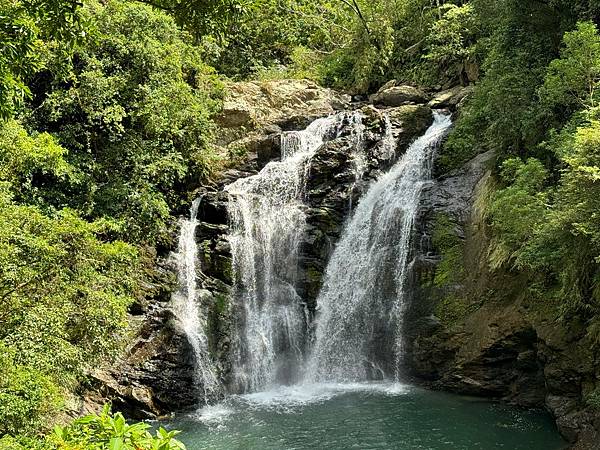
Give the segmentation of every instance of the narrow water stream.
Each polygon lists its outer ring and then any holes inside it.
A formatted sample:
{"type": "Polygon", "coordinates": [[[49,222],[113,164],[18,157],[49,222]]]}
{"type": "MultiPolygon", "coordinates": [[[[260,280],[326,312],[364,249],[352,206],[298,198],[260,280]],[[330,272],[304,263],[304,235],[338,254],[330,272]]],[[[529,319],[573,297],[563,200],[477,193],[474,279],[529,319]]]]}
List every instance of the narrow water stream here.
{"type": "Polygon", "coordinates": [[[197,256],[198,250],[195,237],[198,210],[203,198],[198,198],[192,204],[189,217],[180,221],[180,233],[177,251],[173,255],[177,266],[178,282],[178,289],[174,292],[172,300],[174,312],[180,327],[185,334],[192,350],[196,381],[203,395],[198,400],[201,404],[219,392],[221,388],[217,374],[217,370],[208,349],[208,338],[206,334],[206,318],[199,304],[197,284],[198,270],[198,263],[197,256]]]}

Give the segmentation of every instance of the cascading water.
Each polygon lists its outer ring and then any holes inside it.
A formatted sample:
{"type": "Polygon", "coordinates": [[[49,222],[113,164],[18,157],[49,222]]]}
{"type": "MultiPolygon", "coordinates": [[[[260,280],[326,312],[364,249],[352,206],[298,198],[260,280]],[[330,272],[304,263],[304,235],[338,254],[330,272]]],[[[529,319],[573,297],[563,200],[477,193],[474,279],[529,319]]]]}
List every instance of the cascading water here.
{"type": "Polygon", "coordinates": [[[306,380],[345,382],[384,378],[397,373],[402,351],[402,324],[411,236],[423,186],[430,180],[434,150],[451,126],[451,117],[435,112],[434,123],[423,136],[413,143],[399,162],[386,174],[373,184],[354,212],[339,241],[326,270],[323,288],[317,300],[319,307],[316,329],[316,341],[306,371],[306,380]]]}
{"type": "Polygon", "coordinates": [[[243,392],[253,392],[277,383],[290,383],[296,381],[304,360],[304,347],[306,342],[307,316],[306,305],[296,292],[299,247],[305,231],[304,194],[309,159],[324,142],[338,136],[345,122],[357,123],[353,118],[356,113],[341,113],[314,121],[305,131],[283,133],[281,143],[282,161],[269,163],[258,175],[236,181],[225,189],[229,195],[228,208],[231,231],[229,237],[233,259],[235,286],[234,298],[239,307],[238,326],[233,358],[234,389],[243,392]]]}
{"type": "MultiPolygon", "coordinates": [[[[425,448],[472,448],[557,449],[565,447],[549,417],[539,416],[417,388],[395,382],[371,383],[372,378],[391,377],[403,350],[400,335],[414,221],[422,188],[429,181],[433,151],[450,126],[450,118],[438,114],[426,135],[416,141],[390,172],[380,177],[361,201],[346,226],[326,272],[325,284],[318,299],[320,306],[316,344],[301,384],[281,386],[281,372],[288,372],[304,362],[303,348],[309,333],[302,303],[295,289],[299,241],[305,224],[302,198],[310,157],[324,141],[339,134],[347,151],[347,144],[355,147],[349,156],[355,164],[357,185],[374,161],[392,161],[396,145],[389,120],[383,141],[365,151],[361,129],[353,127],[357,118],[349,113],[318,121],[305,132],[284,135],[282,162],[270,164],[261,174],[232,184],[228,188],[235,278],[234,307],[239,313],[233,350],[235,358],[232,374],[240,389],[253,392],[229,396],[217,405],[208,405],[168,425],[185,431],[181,435],[188,448],[230,449],[235,448],[261,449],[362,448],[400,449],[425,448]]],[[[209,363],[202,315],[198,315],[194,229],[199,200],[193,204],[190,219],[182,223],[178,259],[181,288],[176,296],[178,315],[194,349],[197,361],[209,363]]],[[[211,370],[206,367],[197,371],[210,387],[211,370]]],[[[344,165],[344,189],[354,180],[344,165]]]]}
{"type": "Polygon", "coordinates": [[[217,371],[209,352],[206,331],[206,321],[200,310],[197,286],[197,275],[198,271],[197,246],[195,239],[195,232],[197,225],[197,214],[202,198],[198,198],[193,203],[190,210],[190,217],[181,221],[181,225],[177,252],[174,256],[176,260],[178,277],[178,289],[173,295],[174,313],[192,348],[195,367],[195,375],[197,384],[204,394],[200,400],[207,401],[218,393],[220,389],[217,371]]]}

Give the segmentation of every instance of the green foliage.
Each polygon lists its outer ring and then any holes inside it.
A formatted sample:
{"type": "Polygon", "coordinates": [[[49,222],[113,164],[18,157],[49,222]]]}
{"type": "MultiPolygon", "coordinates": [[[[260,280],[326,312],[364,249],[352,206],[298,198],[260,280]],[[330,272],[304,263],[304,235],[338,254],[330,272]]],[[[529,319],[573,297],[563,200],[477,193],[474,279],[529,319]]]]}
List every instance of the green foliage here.
{"type": "Polygon", "coordinates": [[[40,67],[40,42],[37,38],[37,29],[34,18],[30,17],[23,5],[9,0],[3,0],[0,4],[0,45],[3,49],[0,59],[0,116],[4,119],[11,116],[17,106],[23,103],[24,98],[30,93],[28,88],[22,79],[40,67]]]}
{"type": "Polygon", "coordinates": [[[122,417],[105,415],[64,429],[65,443],[36,442],[34,437],[47,432],[88,370],[116,355],[122,345],[129,305],[140,293],[142,251],[131,244],[160,242],[172,210],[180,206],[190,190],[208,178],[216,163],[210,145],[213,127],[211,117],[219,108],[223,89],[214,72],[202,62],[202,49],[191,44],[189,35],[179,30],[171,18],[144,5],[116,2],[87,4],[81,9],[68,2],[11,2],[0,4],[0,38],[6,51],[0,58],[1,113],[6,120],[0,124],[0,324],[0,431],[2,448],[29,449],[82,448],[180,449],[180,445],[163,429],[152,439],[144,425],[121,426],[122,417]],[[8,118],[14,111],[31,92],[31,109],[21,109],[20,120],[8,118]],[[72,72],[56,71],[56,60],[73,57],[72,72]],[[86,24],[85,40],[73,35],[86,24]],[[105,427],[113,426],[114,436],[105,427]]]}
{"type": "Polygon", "coordinates": [[[24,1],[2,0],[0,4],[0,46],[2,50],[0,57],[0,119],[6,119],[12,116],[16,110],[24,104],[25,99],[31,97],[31,91],[26,82],[29,77],[48,64],[49,53],[63,54],[76,43],[81,34],[78,12],[79,3],[74,0],[42,0],[24,1]]]}
{"type": "Polygon", "coordinates": [[[155,242],[165,238],[165,224],[171,211],[180,206],[183,200],[178,188],[206,180],[215,164],[209,142],[213,127],[210,118],[220,106],[221,86],[208,67],[202,62],[200,50],[184,42],[190,37],[178,30],[172,19],[143,5],[113,1],[105,4],[89,3],[83,11],[88,20],[95,23],[95,31],[75,56],[78,62],[67,86],[61,85],[51,92],[34,115],[35,125],[54,133],[69,150],[68,161],[78,168],[81,180],[70,206],[84,212],[90,218],[112,217],[122,224],[120,235],[131,241],[155,242]]]}
{"type": "Polygon", "coordinates": [[[127,308],[136,292],[138,256],[134,248],[122,242],[105,242],[101,238],[112,231],[108,221],[92,223],[83,221],[74,210],[50,208],[45,200],[53,190],[46,187],[67,177],[74,171],[65,160],[66,150],[47,134],[31,137],[13,120],[0,128],[0,321],[3,325],[0,329],[0,433],[36,433],[53,419],[67,389],[74,387],[85,368],[114,353],[124,326],[127,308]],[[16,199],[30,204],[17,204],[16,199]]]}
{"type": "Polygon", "coordinates": [[[585,400],[586,404],[591,407],[597,410],[600,410],[600,389],[596,389],[586,396],[585,400]]]}
{"type": "MultiPolygon", "coordinates": [[[[223,38],[208,36],[203,42],[206,48],[210,43],[212,50],[210,61],[219,71],[236,78],[243,78],[258,73],[263,77],[275,77],[303,77],[306,73],[307,59],[316,60],[336,47],[349,13],[336,2],[314,2],[306,0],[254,0],[246,2],[243,13],[223,38]]],[[[310,69],[309,76],[314,79],[314,73],[310,69]]]]}
{"type": "Polygon", "coordinates": [[[323,58],[323,80],[326,84],[359,92],[366,92],[393,78],[425,84],[434,80],[432,75],[436,73],[435,64],[421,58],[421,51],[427,39],[428,33],[437,16],[432,8],[429,0],[396,0],[392,2],[376,0],[371,2],[357,1],[358,9],[350,9],[351,13],[344,24],[344,32],[339,40],[345,44],[332,50],[331,54],[323,58]]]}
{"type": "Polygon", "coordinates": [[[578,315],[593,323],[600,312],[600,229],[597,216],[600,209],[600,125],[595,100],[596,73],[600,70],[600,63],[596,54],[600,40],[596,27],[589,23],[579,23],[575,31],[566,33],[560,58],[549,63],[544,84],[540,91],[543,99],[560,113],[556,123],[560,123],[571,113],[570,121],[558,132],[550,133],[548,142],[540,149],[553,151],[552,157],[545,157],[553,172],[549,172],[540,160],[531,158],[524,162],[517,159],[509,159],[503,163],[501,175],[507,187],[497,192],[490,208],[490,218],[495,236],[491,259],[492,267],[498,267],[507,264],[518,270],[535,271],[546,275],[546,282],[549,286],[558,285],[556,293],[562,301],[563,317],[578,315]]]}
{"type": "Polygon", "coordinates": [[[51,419],[53,414],[60,405],[60,394],[57,387],[48,376],[43,374],[33,367],[20,365],[14,349],[6,346],[0,341],[0,435],[21,433],[26,432],[34,433],[41,428],[51,419]]]}
{"type": "Polygon", "coordinates": [[[50,186],[64,186],[76,181],[75,169],[65,160],[67,151],[57,143],[55,139],[47,133],[43,133],[31,136],[27,132],[18,122],[12,120],[0,124],[0,180],[7,182],[14,197],[24,202],[41,205],[50,203],[55,204],[66,203],[60,189],[49,189],[50,186]]]}
{"type": "MultiPolygon", "coordinates": [[[[325,84],[358,92],[365,92],[394,76],[409,81],[436,82],[434,77],[440,73],[437,64],[444,46],[452,47],[455,54],[447,61],[451,64],[465,55],[455,46],[470,45],[475,29],[469,6],[452,8],[453,2],[433,9],[430,0],[357,1],[252,0],[244,3],[239,13],[222,31],[212,32],[194,25],[195,18],[174,11],[175,16],[196,34],[209,60],[219,71],[236,78],[244,78],[257,74],[261,77],[309,77],[325,84]],[[431,47],[431,54],[436,56],[428,60],[421,57],[425,47],[431,47]],[[439,19],[434,34],[439,32],[439,36],[432,35],[431,29],[439,19]],[[453,41],[445,42],[449,36],[453,41]]],[[[181,9],[193,12],[193,3],[179,3],[181,9]]]]}
{"type": "Polygon", "coordinates": [[[107,405],[100,415],[90,415],[76,420],[67,427],[56,426],[52,434],[46,439],[50,444],[47,449],[58,450],[77,450],[85,448],[87,450],[185,450],[185,446],[175,438],[177,431],[168,431],[161,427],[156,432],[154,436],[149,432],[150,425],[143,423],[128,424],[122,414],[118,413],[112,415],[107,405]]]}
{"type": "Polygon", "coordinates": [[[548,199],[548,194],[542,190],[548,175],[542,163],[538,159],[531,158],[524,162],[517,158],[506,160],[502,166],[501,177],[509,185],[504,189],[499,190],[494,197],[490,210],[491,223],[495,230],[498,237],[491,247],[490,260],[492,268],[498,268],[509,261],[517,267],[523,267],[530,255],[531,240],[543,223],[548,199]]]}
{"type": "Polygon", "coordinates": [[[559,58],[550,63],[544,85],[541,91],[541,97],[551,105],[558,105],[564,108],[569,108],[571,113],[581,108],[593,108],[597,103],[596,87],[600,79],[600,38],[595,24],[588,22],[580,22],[575,31],[564,33],[564,45],[559,58]]]}
{"type": "Polygon", "coordinates": [[[232,31],[239,22],[243,16],[250,13],[248,2],[240,0],[142,0],[143,2],[153,6],[159,10],[168,12],[177,20],[178,24],[185,27],[198,37],[210,35],[223,39],[226,34],[232,31]]]}
{"type": "Polygon", "coordinates": [[[547,117],[538,107],[537,91],[543,82],[547,65],[553,56],[560,37],[560,15],[547,5],[533,1],[504,0],[489,2],[480,1],[474,2],[475,9],[482,21],[482,27],[490,34],[483,44],[488,49],[482,68],[486,75],[478,85],[473,97],[463,112],[444,149],[444,154],[451,154],[449,168],[457,167],[484,147],[496,150],[503,155],[517,155],[525,149],[533,147],[545,138],[547,117]]]}
{"type": "Polygon", "coordinates": [[[36,207],[16,205],[5,196],[1,199],[0,224],[0,295],[3,301],[0,305],[0,317],[3,323],[0,340],[18,350],[19,363],[33,366],[45,373],[52,374],[61,384],[73,379],[84,364],[113,352],[136,283],[134,279],[137,256],[133,248],[122,242],[104,243],[97,238],[106,232],[106,223],[86,223],[70,210],[62,210],[51,216],[44,215],[36,207]]]}
{"type": "Polygon", "coordinates": [[[585,317],[592,317],[600,311],[599,280],[600,232],[597,216],[600,206],[598,181],[600,177],[600,155],[598,151],[600,140],[600,123],[594,121],[573,131],[567,128],[565,133],[570,135],[556,140],[563,145],[556,152],[563,166],[557,188],[544,186],[548,173],[539,160],[529,159],[526,163],[509,159],[505,164],[503,174],[509,185],[497,193],[491,208],[491,221],[496,237],[491,258],[492,267],[498,267],[509,262],[516,268],[548,273],[549,281],[556,279],[560,287],[559,295],[563,300],[563,315],[581,314],[585,317]]]}
{"type": "Polygon", "coordinates": [[[292,50],[289,57],[290,64],[286,66],[282,65],[273,66],[266,68],[262,67],[257,70],[256,77],[260,80],[295,79],[309,79],[314,81],[318,81],[322,80],[323,76],[321,72],[321,58],[315,51],[303,46],[299,46],[292,50]]]}
{"type": "Polygon", "coordinates": [[[434,23],[431,31],[427,38],[428,52],[424,57],[435,62],[442,74],[454,71],[461,73],[467,63],[476,63],[476,47],[479,31],[477,18],[473,7],[469,2],[461,6],[450,4],[443,5],[440,12],[441,18],[434,23]]]}

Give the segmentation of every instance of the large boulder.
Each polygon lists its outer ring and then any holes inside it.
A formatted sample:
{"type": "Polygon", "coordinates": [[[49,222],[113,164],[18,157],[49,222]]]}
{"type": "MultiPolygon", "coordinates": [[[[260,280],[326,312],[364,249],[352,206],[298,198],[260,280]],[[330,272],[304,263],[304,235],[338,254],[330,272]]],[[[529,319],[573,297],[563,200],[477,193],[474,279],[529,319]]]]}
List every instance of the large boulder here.
{"type": "Polygon", "coordinates": [[[375,94],[370,97],[371,102],[376,105],[388,106],[392,107],[413,104],[422,104],[427,103],[428,99],[426,95],[420,90],[412,86],[405,85],[397,86],[390,86],[387,84],[375,94]]]}
{"type": "Polygon", "coordinates": [[[257,172],[270,161],[279,157],[280,147],[280,136],[283,131],[301,130],[315,119],[349,108],[350,97],[320,86],[309,80],[272,80],[268,81],[234,82],[227,85],[227,92],[222,111],[216,119],[219,129],[216,142],[223,160],[227,162],[223,170],[232,169],[248,172],[257,172]]]}
{"type": "Polygon", "coordinates": [[[465,98],[466,98],[473,92],[474,88],[473,86],[469,86],[465,87],[461,86],[457,86],[450,89],[436,93],[428,104],[428,106],[434,109],[448,108],[453,110],[457,108],[465,98]]]}
{"type": "Polygon", "coordinates": [[[349,97],[326,88],[321,87],[309,80],[273,80],[271,81],[259,81],[231,83],[227,87],[227,92],[222,112],[217,119],[220,126],[226,129],[243,127],[247,129],[259,129],[265,126],[275,124],[285,128],[302,128],[302,124],[309,122],[316,118],[330,114],[337,110],[345,109],[350,101],[349,97]]]}

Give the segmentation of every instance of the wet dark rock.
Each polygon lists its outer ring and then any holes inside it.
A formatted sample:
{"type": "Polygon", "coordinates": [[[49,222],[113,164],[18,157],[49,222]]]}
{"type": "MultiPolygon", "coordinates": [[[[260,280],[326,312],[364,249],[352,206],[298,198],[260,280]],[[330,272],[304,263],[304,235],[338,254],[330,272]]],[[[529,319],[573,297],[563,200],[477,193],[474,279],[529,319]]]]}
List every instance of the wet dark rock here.
{"type": "Polygon", "coordinates": [[[398,143],[399,148],[407,148],[415,138],[421,135],[432,123],[432,112],[429,107],[422,105],[406,105],[387,109],[384,111],[387,113],[394,128],[394,136],[398,143]]]}
{"type": "MultiPolygon", "coordinates": [[[[114,410],[120,411],[133,419],[155,419],[176,410],[183,410],[194,406],[201,393],[201,386],[196,385],[195,378],[193,352],[186,338],[176,327],[173,314],[169,307],[170,294],[174,287],[174,279],[168,284],[163,281],[154,281],[162,294],[149,300],[145,306],[146,312],[145,316],[131,320],[135,337],[130,343],[125,353],[111,366],[99,369],[89,375],[89,389],[84,398],[83,412],[97,411],[103,403],[111,402],[114,410]],[[161,296],[167,294],[167,299],[161,296]]],[[[168,263],[164,260],[159,267],[164,271],[168,270],[168,263]]]]}

